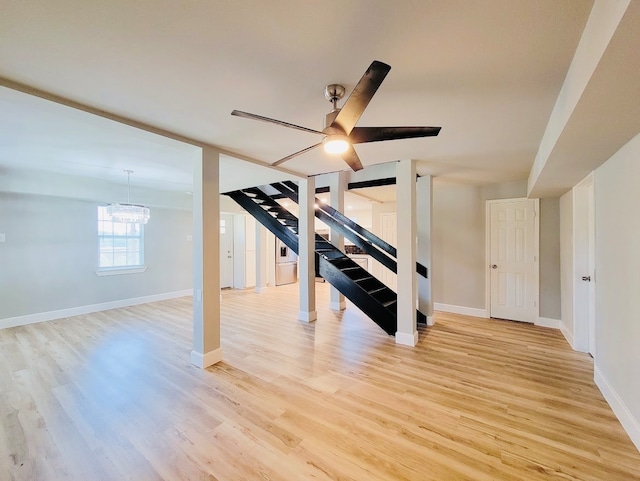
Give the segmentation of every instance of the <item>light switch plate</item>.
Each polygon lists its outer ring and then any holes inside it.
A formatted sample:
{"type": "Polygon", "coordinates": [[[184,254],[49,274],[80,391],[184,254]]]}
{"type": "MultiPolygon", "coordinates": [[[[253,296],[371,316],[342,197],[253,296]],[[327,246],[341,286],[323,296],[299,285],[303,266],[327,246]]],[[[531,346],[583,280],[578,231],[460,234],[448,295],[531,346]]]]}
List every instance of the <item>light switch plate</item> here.
{"type": "Polygon", "coordinates": [[[0,233],[0,243],[4,243],[6,240],[6,236],[3,232],[1,235],[0,233]]]}

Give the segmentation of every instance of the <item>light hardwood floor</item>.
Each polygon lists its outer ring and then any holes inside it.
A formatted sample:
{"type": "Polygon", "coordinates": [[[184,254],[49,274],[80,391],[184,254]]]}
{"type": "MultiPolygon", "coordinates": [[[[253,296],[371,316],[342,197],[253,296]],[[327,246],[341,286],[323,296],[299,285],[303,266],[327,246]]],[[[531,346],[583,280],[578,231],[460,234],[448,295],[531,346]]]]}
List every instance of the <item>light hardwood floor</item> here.
{"type": "Polygon", "coordinates": [[[640,456],[594,384],[591,357],[571,350],[558,331],[528,325],[439,313],[436,326],[421,330],[418,348],[402,347],[351,306],[342,315],[330,312],[327,285],[318,283],[318,322],[307,324],[297,321],[297,285],[272,288],[259,296],[249,291],[223,291],[223,362],[204,371],[189,364],[191,345],[191,298],[185,298],[93,314],[0,331],[0,480],[299,480],[640,480],[640,456]]]}

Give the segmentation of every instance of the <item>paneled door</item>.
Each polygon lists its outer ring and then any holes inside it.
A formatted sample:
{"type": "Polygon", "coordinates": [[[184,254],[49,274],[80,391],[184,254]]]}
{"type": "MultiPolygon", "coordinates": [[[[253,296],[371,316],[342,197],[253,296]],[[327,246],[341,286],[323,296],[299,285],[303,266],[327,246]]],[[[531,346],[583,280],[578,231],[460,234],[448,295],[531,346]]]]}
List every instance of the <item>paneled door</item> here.
{"type": "Polygon", "coordinates": [[[596,353],[595,304],[595,224],[593,176],[590,175],[573,188],[573,302],[573,346],[576,350],[590,353],[594,358],[596,353]]]}
{"type": "Polygon", "coordinates": [[[228,288],[233,287],[234,277],[234,232],[233,215],[222,213],[220,215],[220,288],[228,288]]]}
{"type": "Polygon", "coordinates": [[[536,201],[528,199],[513,199],[505,201],[489,201],[490,216],[489,241],[490,317],[534,323],[537,311],[537,280],[536,269],[538,268],[535,233],[536,201]]]}
{"type": "MultiPolygon", "coordinates": [[[[385,213],[381,214],[381,238],[392,246],[397,246],[397,214],[395,213],[385,213]]],[[[394,291],[397,291],[397,275],[387,268],[380,264],[382,270],[381,273],[380,280],[388,287],[394,291]]]]}

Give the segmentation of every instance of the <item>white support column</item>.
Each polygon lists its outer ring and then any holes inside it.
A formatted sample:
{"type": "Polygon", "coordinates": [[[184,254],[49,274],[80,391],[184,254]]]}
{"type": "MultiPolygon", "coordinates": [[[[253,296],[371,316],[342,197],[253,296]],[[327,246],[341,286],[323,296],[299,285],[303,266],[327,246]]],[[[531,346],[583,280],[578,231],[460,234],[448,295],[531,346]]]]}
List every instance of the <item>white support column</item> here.
{"type": "Polygon", "coordinates": [[[420,312],[427,316],[427,325],[434,325],[433,312],[433,304],[431,283],[432,269],[432,255],[431,242],[432,222],[433,180],[431,175],[419,177],[417,184],[416,201],[416,212],[418,213],[417,222],[418,242],[417,261],[427,268],[428,278],[418,275],[418,303],[420,312]]]}
{"type": "Polygon", "coordinates": [[[267,278],[267,263],[266,265],[267,256],[266,247],[267,243],[266,228],[256,221],[256,280],[255,293],[261,293],[266,290],[267,278]]]}
{"type": "Polygon", "coordinates": [[[200,159],[195,161],[193,195],[193,349],[191,353],[191,362],[201,368],[206,368],[222,360],[222,353],[220,339],[220,280],[219,229],[220,210],[219,201],[219,152],[211,148],[204,148],[200,159]]]}
{"type": "Polygon", "coordinates": [[[416,195],[416,164],[414,160],[401,160],[397,165],[397,246],[397,315],[398,323],[396,335],[396,343],[415,347],[418,341],[416,310],[417,294],[416,264],[417,250],[416,195]]]}
{"type": "MultiPolygon", "coordinates": [[[[344,213],[344,196],[346,180],[346,172],[342,171],[331,174],[329,182],[330,194],[330,200],[329,205],[341,213],[344,213]]],[[[345,297],[336,289],[332,286],[330,289],[330,308],[335,311],[345,310],[346,306],[345,297]]],[[[344,251],[344,237],[337,231],[331,228],[331,243],[342,251],[344,251]]]]}
{"type": "Polygon", "coordinates": [[[307,322],[315,321],[317,317],[315,295],[315,233],[314,226],[315,214],[314,210],[315,188],[315,178],[311,177],[299,182],[299,221],[298,225],[299,239],[299,298],[300,308],[298,319],[307,322]]]}
{"type": "Polygon", "coordinates": [[[266,233],[266,274],[267,272],[266,281],[268,286],[273,287],[275,286],[275,261],[276,263],[275,250],[276,238],[271,232],[265,229],[266,233]]]}

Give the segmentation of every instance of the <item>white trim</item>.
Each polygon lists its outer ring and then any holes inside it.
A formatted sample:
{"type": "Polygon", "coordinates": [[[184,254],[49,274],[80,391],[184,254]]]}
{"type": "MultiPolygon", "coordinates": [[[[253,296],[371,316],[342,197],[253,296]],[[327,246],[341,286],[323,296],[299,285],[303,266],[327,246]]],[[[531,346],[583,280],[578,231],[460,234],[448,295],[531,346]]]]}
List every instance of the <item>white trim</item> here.
{"type": "Polygon", "coordinates": [[[520,198],[498,199],[485,201],[485,294],[486,316],[478,316],[480,317],[490,317],[491,313],[491,298],[490,265],[491,261],[490,230],[490,208],[491,204],[495,204],[509,202],[534,200],[534,256],[535,256],[533,296],[535,300],[535,305],[533,315],[532,322],[539,318],[540,295],[539,290],[540,248],[539,244],[540,232],[540,199],[529,199],[525,197],[520,198]]]}
{"type": "Polygon", "coordinates": [[[268,287],[255,287],[255,292],[259,294],[266,292],[267,288],[268,287]]]}
{"type": "Polygon", "coordinates": [[[431,326],[435,325],[435,317],[433,316],[427,316],[427,326],[431,326]]]}
{"type": "Polygon", "coordinates": [[[398,344],[413,347],[418,343],[419,335],[417,330],[412,333],[396,332],[395,336],[395,340],[396,344],[398,344]]]}
{"type": "Polygon", "coordinates": [[[613,411],[616,416],[638,450],[640,451],[640,423],[632,414],[624,402],[613,388],[597,365],[594,365],[594,381],[613,411]]]}
{"type": "MultiPolygon", "coordinates": [[[[596,300],[595,291],[595,272],[589,268],[595,269],[595,265],[590,266],[589,253],[589,248],[595,249],[595,232],[589,232],[589,223],[596,220],[590,217],[595,215],[595,191],[590,203],[588,188],[594,184],[594,175],[592,171],[572,189],[572,248],[573,296],[571,300],[573,304],[573,337],[575,344],[571,345],[576,350],[582,352],[590,352],[590,336],[595,334],[595,325],[596,317],[595,304],[596,300]],[[587,288],[581,278],[585,275],[590,275],[593,279],[587,288]],[[579,249],[584,244],[591,244],[587,250],[579,249]]],[[[595,351],[595,337],[592,344],[595,351]]],[[[595,353],[590,353],[595,357],[595,353]]]]}
{"type": "Polygon", "coordinates": [[[107,302],[98,304],[80,306],[58,310],[0,319],[0,329],[19,326],[86,314],[113,309],[154,302],[192,295],[192,289],[177,291],[140,297],[107,302]]]}
{"type": "Polygon", "coordinates": [[[560,319],[555,319],[543,317],[537,317],[537,319],[534,324],[537,326],[558,329],[560,329],[561,323],[560,319]]]}
{"type": "Polygon", "coordinates": [[[192,364],[202,369],[205,369],[223,360],[223,356],[221,347],[203,354],[192,350],[191,353],[190,360],[192,364]]]}
{"type": "Polygon", "coordinates": [[[126,267],[104,268],[99,268],[95,270],[96,275],[102,277],[107,276],[142,273],[147,270],[147,266],[138,266],[136,267],[126,267]]]}
{"type": "Polygon", "coordinates": [[[434,303],[434,310],[439,311],[458,314],[476,317],[485,318],[489,318],[489,314],[487,309],[473,308],[469,307],[452,305],[440,303],[434,303]]]}
{"type": "Polygon", "coordinates": [[[317,311],[313,311],[307,312],[303,311],[299,311],[298,318],[298,320],[305,322],[312,322],[316,320],[317,320],[317,311]]]}
{"type": "Polygon", "coordinates": [[[573,337],[572,333],[568,330],[565,324],[561,322],[559,328],[561,332],[571,347],[575,350],[575,348],[573,342],[573,337]]]}

